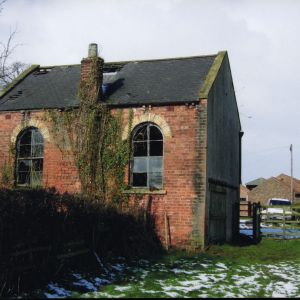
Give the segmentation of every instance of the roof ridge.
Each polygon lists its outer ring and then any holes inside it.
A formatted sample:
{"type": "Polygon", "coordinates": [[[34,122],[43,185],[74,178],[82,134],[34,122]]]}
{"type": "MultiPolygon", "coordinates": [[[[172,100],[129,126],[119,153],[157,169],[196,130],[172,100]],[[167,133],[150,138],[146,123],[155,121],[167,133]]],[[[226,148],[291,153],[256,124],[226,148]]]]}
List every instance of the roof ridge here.
{"type": "Polygon", "coordinates": [[[155,62],[171,60],[181,60],[197,58],[214,57],[218,55],[219,54],[212,54],[208,55],[197,55],[193,56],[179,57],[171,57],[165,58],[153,59],[135,60],[125,61],[107,62],[107,64],[119,64],[137,62],[155,62]]]}
{"type": "MultiPolygon", "coordinates": [[[[181,57],[172,57],[153,59],[130,60],[118,61],[109,61],[105,62],[104,60],[104,65],[107,64],[122,64],[140,62],[155,62],[173,60],[181,60],[197,58],[214,57],[215,57],[219,54],[210,54],[208,55],[200,55],[181,57]]],[[[64,65],[48,65],[42,66],[41,64],[40,68],[49,68],[62,67],[75,66],[79,66],[82,64],[68,64],[64,65]]]]}

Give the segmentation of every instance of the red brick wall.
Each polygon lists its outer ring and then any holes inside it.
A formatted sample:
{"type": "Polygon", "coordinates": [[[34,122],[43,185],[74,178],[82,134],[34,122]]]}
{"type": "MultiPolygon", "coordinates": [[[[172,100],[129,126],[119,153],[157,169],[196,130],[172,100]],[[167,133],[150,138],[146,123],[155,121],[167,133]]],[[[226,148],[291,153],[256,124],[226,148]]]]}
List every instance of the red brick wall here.
{"type": "MultiPolygon", "coordinates": [[[[15,128],[21,125],[22,127],[32,120],[41,122],[48,130],[50,135],[49,139],[44,139],[44,155],[43,178],[43,183],[45,187],[55,187],[58,191],[63,192],[67,191],[72,193],[79,192],[80,186],[77,175],[77,171],[71,153],[62,153],[55,142],[51,129],[51,125],[45,121],[45,114],[42,112],[31,112],[29,116],[25,119],[23,114],[19,112],[4,113],[0,113],[0,150],[1,148],[0,157],[0,170],[2,170],[4,164],[8,159],[10,153],[11,137],[13,136],[15,128]]],[[[15,144],[11,146],[15,147],[15,144]]]]}
{"type": "MultiPolygon", "coordinates": [[[[204,225],[204,211],[195,208],[200,200],[204,203],[204,199],[198,199],[204,195],[206,181],[205,174],[205,164],[199,162],[205,158],[205,146],[201,155],[195,153],[201,151],[199,143],[199,130],[195,130],[199,124],[199,115],[195,106],[181,106],[152,107],[150,112],[163,118],[170,127],[172,136],[164,139],[164,166],[163,189],[166,193],[162,195],[152,195],[148,206],[154,217],[158,235],[164,244],[166,235],[165,226],[165,213],[168,219],[168,232],[170,245],[179,248],[185,248],[191,246],[195,237],[195,223],[196,227],[196,240],[199,235],[204,233],[204,228],[199,228],[204,225]]],[[[50,124],[43,120],[43,112],[32,112],[30,118],[42,121],[49,130],[50,136],[49,140],[45,141],[43,178],[45,187],[55,187],[61,192],[79,192],[80,188],[76,168],[71,153],[62,153],[55,144],[50,124]]],[[[0,146],[1,152],[0,169],[7,158],[9,151],[8,147],[13,131],[22,121],[22,114],[18,112],[12,113],[0,113],[0,146]]],[[[134,118],[148,112],[142,108],[133,108],[134,118]]],[[[124,109],[124,126],[128,124],[129,109],[124,109]]],[[[141,195],[141,199],[137,200],[142,207],[149,195],[141,195]]],[[[198,237],[198,247],[201,242],[198,237]]],[[[125,179],[128,183],[128,175],[125,179]]]]}
{"type": "MultiPolygon", "coordinates": [[[[201,166],[196,164],[200,158],[196,154],[196,148],[199,152],[199,147],[196,143],[198,117],[196,108],[187,106],[171,106],[167,107],[152,107],[150,113],[162,117],[168,124],[171,130],[172,136],[168,138],[164,138],[164,166],[163,189],[167,193],[164,195],[151,195],[150,208],[152,213],[155,217],[157,231],[161,240],[165,243],[166,232],[165,213],[168,219],[168,232],[170,245],[180,248],[184,248],[192,246],[193,242],[193,235],[195,212],[193,208],[194,202],[198,200],[201,191],[200,187],[196,188],[196,181],[195,177],[196,169],[201,166]]],[[[138,116],[145,113],[143,108],[134,109],[134,116],[138,116]]],[[[125,120],[124,124],[127,124],[128,120],[129,110],[125,108],[124,112],[125,120]]],[[[143,207],[149,195],[144,195],[142,200],[138,200],[143,207]]]]}

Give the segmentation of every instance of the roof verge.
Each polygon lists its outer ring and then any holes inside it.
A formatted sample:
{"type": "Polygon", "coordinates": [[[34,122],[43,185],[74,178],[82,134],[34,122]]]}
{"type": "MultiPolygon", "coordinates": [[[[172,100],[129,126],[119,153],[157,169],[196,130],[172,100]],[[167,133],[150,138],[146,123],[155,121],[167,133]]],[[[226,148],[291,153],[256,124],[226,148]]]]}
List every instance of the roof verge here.
{"type": "Polygon", "coordinates": [[[12,89],[20,82],[24,79],[32,72],[36,69],[40,67],[39,65],[31,65],[30,67],[25,70],[10,83],[1,91],[0,92],[0,98],[1,98],[12,89]]]}
{"type": "Polygon", "coordinates": [[[224,58],[227,53],[227,51],[220,51],[216,57],[207,75],[203,85],[200,91],[199,98],[202,99],[207,99],[208,97],[209,92],[215,80],[222,63],[224,58]]]}

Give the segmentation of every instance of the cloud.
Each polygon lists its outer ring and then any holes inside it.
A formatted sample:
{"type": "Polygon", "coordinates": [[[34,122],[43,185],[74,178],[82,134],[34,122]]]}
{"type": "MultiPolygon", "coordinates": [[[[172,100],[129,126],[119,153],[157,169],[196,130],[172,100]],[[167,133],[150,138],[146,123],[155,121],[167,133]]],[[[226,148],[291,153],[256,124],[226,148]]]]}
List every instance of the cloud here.
{"type": "MultiPolygon", "coordinates": [[[[87,55],[87,47],[90,42],[95,42],[101,45],[101,55],[108,61],[113,61],[199,55],[216,53],[221,50],[228,50],[237,98],[244,132],[243,178],[246,182],[256,177],[277,175],[279,170],[287,170],[286,152],[280,150],[264,155],[262,149],[278,147],[295,143],[295,163],[300,147],[298,140],[300,135],[298,122],[300,73],[299,68],[300,38],[299,34],[300,22],[298,15],[300,8],[300,1],[296,0],[177,0],[162,0],[158,1],[142,0],[42,0],[15,0],[7,2],[0,18],[0,40],[5,39],[11,27],[17,24],[19,29],[18,41],[24,45],[15,52],[16,58],[27,63],[35,63],[43,65],[68,64],[80,63],[81,58],[87,55]],[[261,161],[255,168],[256,161],[261,161]]],[[[300,177],[300,166],[295,165],[295,175],[300,177]]]]}

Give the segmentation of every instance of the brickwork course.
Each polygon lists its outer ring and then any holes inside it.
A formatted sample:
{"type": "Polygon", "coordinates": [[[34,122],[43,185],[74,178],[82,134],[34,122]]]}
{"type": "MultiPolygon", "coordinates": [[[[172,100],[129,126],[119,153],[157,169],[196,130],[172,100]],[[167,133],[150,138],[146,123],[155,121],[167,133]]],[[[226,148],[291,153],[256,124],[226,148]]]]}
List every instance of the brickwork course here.
{"type": "MultiPolygon", "coordinates": [[[[141,123],[150,122],[158,126],[163,134],[163,187],[159,190],[136,189],[132,188],[123,192],[129,195],[132,205],[137,205],[149,211],[154,218],[157,233],[163,244],[179,249],[204,249],[210,243],[234,240],[238,226],[238,206],[240,194],[241,129],[227,52],[221,52],[216,55],[185,58],[145,61],[113,63],[106,63],[98,57],[83,59],[81,65],[46,67],[34,66],[4,91],[0,97],[0,170],[9,163],[13,168],[15,157],[10,153],[15,153],[16,141],[20,133],[25,129],[31,127],[38,128],[44,138],[43,172],[42,181],[43,187],[54,187],[60,192],[79,193],[81,187],[72,151],[66,148],[62,151],[56,144],[52,126],[45,117],[47,111],[53,109],[61,109],[78,106],[78,89],[82,81],[86,80],[92,63],[102,64],[96,67],[99,78],[95,80],[96,84],[102,83],[108,89],[100,95],[99,101],[107,101],[113,114],[123,109],[123,138],[130,137],[128,126],[130,111],[133,111],[133,129],[141,123]]],[[[125,181],[129,185],[130,170],[128,166],[125,181]]]]}

